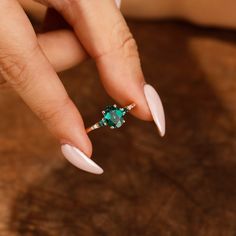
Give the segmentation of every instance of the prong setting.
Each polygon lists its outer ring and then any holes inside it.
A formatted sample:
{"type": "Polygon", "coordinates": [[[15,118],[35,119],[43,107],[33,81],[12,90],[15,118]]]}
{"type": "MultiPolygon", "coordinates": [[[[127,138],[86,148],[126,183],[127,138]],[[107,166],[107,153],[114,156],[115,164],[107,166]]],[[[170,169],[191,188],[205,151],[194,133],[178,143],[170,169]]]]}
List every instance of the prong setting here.
{"type": "Polygon", "coordinates": [[[116,104],[109,106],[108,106],[102,111],[103,117],[101,120],[86,130],[89,132],[95,129],[97,129],[101,127],[106,126],[110,127],[111,129],[120,128],[126,121],[124,120],[124,116],[133,108],[135,107],[135,104],[133,103],[123,108],[119,108],[116,104]]]}

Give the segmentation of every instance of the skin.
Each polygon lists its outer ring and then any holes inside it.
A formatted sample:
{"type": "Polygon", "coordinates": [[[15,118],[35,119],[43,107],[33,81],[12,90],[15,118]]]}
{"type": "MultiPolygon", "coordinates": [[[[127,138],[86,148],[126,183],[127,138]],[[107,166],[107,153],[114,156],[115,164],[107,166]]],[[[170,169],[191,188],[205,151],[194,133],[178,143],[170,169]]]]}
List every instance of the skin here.
{"type": "MultiPolygon", "coordinates": [[[[79,112],[69,97],[56,72],[66,69],[90,57],[95,61],[99,72],[102,84],[109,95],[122,106],[135,102],[137,106],[132,112],[136,117],[145,120],[152,120],[150,112],[146,102],[143,90],[144,76],[141,69],[139,57],[135,41],[127,26],[123,17],[113,0],[96,1],[78,0],[49,0],[40,2],[45,5],[49,5],[59,13],[54,20],[62,21],[57,16],[61,15],[72,29],[57,30],[40,35],[36,35],[30,22],[18,1],[14,0],[0,0],[0,73],[3,79],[9,83],[37,116],[38,116],[61,143],[67,143],[77,147],[87,155],[91,156],[92,146],[85,129],[83,121],[79,112]]],[[[49,11],[48,16],[55,14],[49,11]]],[[[45,25],[51,25],[46,20],[45,25]]]]}
{"type": "MultiPolygon", "coordinates": [[[[68,143],[79,148],[90,157],[92,152],[92,145],[86,133],[82,118],[78,110],[68,96],[56,73],[78,64],[90,57],[95,61],[98,68],[101,80],[107,93],[122,106],[134,102],[138,105],[132,112],[136,117],[145,120],[152,120],[143,92],[144,77],[140,65],[136,44],[120,12],[115,5],[113,0],[98,1],[94,0],[41,0],[41,6],[28,0],[20,0],[24,6],[29,8],[42,19],[42,15],[45,10],[45,6],[49,5],[59,13],[50,10],[44,24],[45,28],[54,30],[42,34],[36,35],[25,13],[17,0],[0,0],[0,83],[7,81],[16,91],[61,143],[68,143]],[[63,21],[70,25],[72,29],[65,29],[63,21]]],[[[236,2],[232,0],[225,1],[221,0],[216,1],[210,0],[206,1],[172,0],[161,1],[153,0],[147,0],[144,5],[142,0],[125,0],[122,4],[122,12],[130,17],[150,19],[177,18],[187,20],[197,24],[209,26],[218,26],[232,28],[236,28],[236,18],[234,12],[236,2]]]]}

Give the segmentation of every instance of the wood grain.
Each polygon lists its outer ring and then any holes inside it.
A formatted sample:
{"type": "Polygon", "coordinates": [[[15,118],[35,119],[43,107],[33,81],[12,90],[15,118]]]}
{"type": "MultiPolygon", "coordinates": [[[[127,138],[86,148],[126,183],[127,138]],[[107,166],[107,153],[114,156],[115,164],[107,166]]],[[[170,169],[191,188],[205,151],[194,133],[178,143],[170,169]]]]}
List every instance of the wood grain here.
{"type": "MultiPolygon", "coordinates": [[[[5,88],[0,91],[0,236],[7,236],[76,236],[104,235],[115,236],[231,236],[236,235],[236,82],[236,32],[211,29],[200,29],[186,24],[165,22],[135,22],[130,21],[129,25],[137,40],[147,81],[157,88],[163,100],[167,121],[167,133],[164,139],[160,139],[153,123],[142,122],[130,116],[125,126],[118,130],[113,131],[104,128],[90,134],[94,147],[93,157],[105,170],[104,175],[98,177],[83,172],[73,167],[63,159],[58,145],[48,132],[14,92],[5,88]]],[[[62,80],[74,101],[82,113],[87,126],[97,121],[104,106],[113,102],[106,94],[99,82],[94,63],[87,62],[61,75],[62,80]]]]}

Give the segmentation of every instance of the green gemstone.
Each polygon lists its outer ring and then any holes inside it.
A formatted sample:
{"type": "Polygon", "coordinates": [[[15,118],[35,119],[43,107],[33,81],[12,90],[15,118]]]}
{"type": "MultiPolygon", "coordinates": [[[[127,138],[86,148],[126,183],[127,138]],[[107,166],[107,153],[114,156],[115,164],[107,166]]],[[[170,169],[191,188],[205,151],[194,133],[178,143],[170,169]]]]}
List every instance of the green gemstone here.
{"type": "Polygon", "coordinates": [[[124,118],[122,117],[126,114],[125,113],[122,109],[123,108],[119,108],[113,105],[114,106],[109,106],[105,108],[104,115],[105,122],[106,122],[109,127],[118,128],[122,126],[124,122],[124,118]]]}

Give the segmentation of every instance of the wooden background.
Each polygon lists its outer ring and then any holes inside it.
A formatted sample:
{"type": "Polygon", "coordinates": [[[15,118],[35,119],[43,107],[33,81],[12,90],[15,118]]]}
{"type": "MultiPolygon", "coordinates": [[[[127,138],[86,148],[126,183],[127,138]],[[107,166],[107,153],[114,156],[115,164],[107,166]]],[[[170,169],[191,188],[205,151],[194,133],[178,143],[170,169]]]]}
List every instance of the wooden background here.
{"type": "MultiPolygon", "coordinates": [[[[236,236],[236,40],[236,32],[210,29],[202,29],[181,23],[161,22],[128,22],[137,40],[147,81],[157,88],[163,100],[166,113],[167,133],[164,139],[159,138],[154,124],[140,121],[132,117],[128,117],[127,125],[118,130],[100,129],[90,135],[94,145],[93,159],[104,168],[105,172],[101,177],[85,173],[75,168],[65,161],[60,152],[59,145],[15,93],[9,89],[2,87],[0,94],[0,236],[88,236],[93,235],[128,236],[236,236]]],[[[82,113],[88,126],[100,118],[100,112],[104,106],[113,102],[106,94],[100,84],[94,64],[90,61],[60,75],[63,82],[82,113]]]]}

